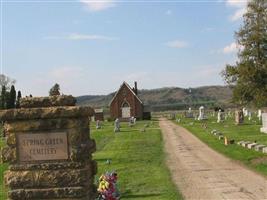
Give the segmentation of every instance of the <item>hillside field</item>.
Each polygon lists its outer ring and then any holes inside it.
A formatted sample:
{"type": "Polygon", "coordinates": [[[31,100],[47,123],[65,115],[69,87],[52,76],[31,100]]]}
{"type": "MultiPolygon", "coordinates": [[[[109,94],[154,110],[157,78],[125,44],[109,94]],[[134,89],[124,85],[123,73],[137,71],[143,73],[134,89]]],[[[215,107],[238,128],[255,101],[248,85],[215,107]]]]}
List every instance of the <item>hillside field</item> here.
{"type": "MultiPolygon", "coordinates": [[[[170,87],[155,89],[138,90],[138,95],[140,99],[141,99],[145,106],[148,106],[151,111],[159,111],[179,109],[181,110],[186,108],[189,106],[193,108],[197,108],[202,105],[206,107],[221,106],[232,106],[231,101],[232,95],[232,91],[230,87],[224,86],[203,86],[205,87],[192,88],[188,88],[170,87]]],[[[101,107],[108,111],[109,103],[115,94],[115,91],[107,95],[88,95],[76,97],[77,99],[77,104],[83,106],[101,107]]]]}

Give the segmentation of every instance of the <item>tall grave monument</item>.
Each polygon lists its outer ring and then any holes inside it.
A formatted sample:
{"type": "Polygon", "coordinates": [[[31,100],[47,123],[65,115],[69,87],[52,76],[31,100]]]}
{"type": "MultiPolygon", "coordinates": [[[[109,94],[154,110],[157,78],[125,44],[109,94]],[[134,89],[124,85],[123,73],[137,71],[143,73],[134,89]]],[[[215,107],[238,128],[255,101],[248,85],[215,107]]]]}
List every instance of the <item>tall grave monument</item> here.
{"type": "Polygon", "coordinates": [[[235,113],[235,123],[236,125],[240,125],[243,124],[244,120],[244,116],[243,111],[241,108],[240,110],[236,110],[235,113]]]}
{"type": "Polygon", "coordinates": [[[263,127],[259,130],[262,131],[260,132],[267,133],[267,113],[262,113],[262,123],[263,127]]]}
{"type": "Polygon", "coordinates": [[[89,116],[92,116],[94,111],[89,107],[79,107],[75,106],[75,98],[71,96],[54,96],[50,97],[30,98],[22,98],[20,103],[22,108],[16,109],[4,110],[0,112],[0,119],[5,122],[5,128],[7,139],[7,147],[2,150],[2,162],[9,163],[9,167],[4,176],[5,183],[9,190],[8,194],[8,198],[12,200],[33,199],[54,199],[91,200],[95,199],[96,190],[94,184],[94,176],[96,173],[96,162],[92,160],[92,154],[95,150],[95,144],[94,140],[90,139],[89,130],[89,116]]]}

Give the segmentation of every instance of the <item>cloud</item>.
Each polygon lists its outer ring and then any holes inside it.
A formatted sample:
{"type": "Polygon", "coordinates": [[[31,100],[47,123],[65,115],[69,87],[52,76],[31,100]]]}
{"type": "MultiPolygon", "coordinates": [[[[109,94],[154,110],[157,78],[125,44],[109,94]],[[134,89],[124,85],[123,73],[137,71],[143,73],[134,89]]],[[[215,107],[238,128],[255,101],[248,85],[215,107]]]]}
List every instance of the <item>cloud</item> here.
{"type": "Polygon", "coordinates": [[[106,36],[100,35],[96,35],[82,34],[76,33],[72,33],[66,36],[52,36],[44,37],[44,39],[56,39],[73,40],[101,40],[110,41],[117,40],[120,38],[106,36]]]}
{"type": "Polygon", "coordinates": [[[172,41],[170,41],[164,44],[167,46],[173,48],[183,48],[188,47],[188,43],[184,41],[176,40],[172,41]]]}
{"type": "Polygon", "coordinates": [[[82,34],[72,33],[74,34],[70,34],[67,38],[67,39],[72,40],[110,40],[108,41],[113,40],[117,40],[118,38],[106,36],[100,35],[90,35],[82,34]]]}
{"type": "Polygon", "coordinates": [[[236,21],[242,18],[243,16],[246,12],[246,8],[243,8],[236,10],[234,14],[231,16],[230,17],[231,22],[232,21],[236,21]]]}
{"type": "Polygon", "coordinates": [[[236,7],[240,8],[241,7],[245,7],[247,4],[248,0],[226,0],[226,5],[232,7],[236,7]]]}
{"type": "Polygon", "coordinates": [[[242,18],[245,13],[246,13],[248,0],[227,0],[226,3],[227,6],[230,7],[235,8],[235,10],[234,14],[230,16],[230,20],[232,21],[236,21],[242,18]]]}
{"type": "Polygon", "coordinates": [[[94,1],[90,0],[80,0],[80,2],[84,4],[89,11],[94,12],[105,10],[115,6],[115,1],[113,0],[92,0],[94,1]]]}
{"type": "Polygon", "coordinates": [[[222,52],[225,54],[227,54],[236,53],[238,50],[238,45],[234,42],[230,44],[223,48],[222,52]]]}
{"type": "Polygon", "coordinates": [[[167,15],[172,15],[172,10],[168,10],[164,13],[167,15]]]}
{"type": "Polygon", "coordinates": [[[52,78],[58,81],[66,82],[67,81],[71,81],[82,76],[83,74],[83,68],[79,67],[57,67],[59,68],[55,68],[49,73],[52,78]]]}

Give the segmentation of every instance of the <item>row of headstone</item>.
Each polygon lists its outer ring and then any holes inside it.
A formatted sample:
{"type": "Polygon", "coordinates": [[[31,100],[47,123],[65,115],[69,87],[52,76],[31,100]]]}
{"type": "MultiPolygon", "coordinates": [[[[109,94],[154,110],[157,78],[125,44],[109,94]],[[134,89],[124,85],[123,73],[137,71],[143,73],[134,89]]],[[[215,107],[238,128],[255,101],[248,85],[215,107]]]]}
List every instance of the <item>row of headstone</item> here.
{"type": "Polygon", "coordinates": [[[267,147],[266,145],[258,144],[257,142],[243,141],[239,141],[237,144],[243,147],[248,149],[252,149],[256,151],[262,152],[263,153],[267,153],[267,147]]]}

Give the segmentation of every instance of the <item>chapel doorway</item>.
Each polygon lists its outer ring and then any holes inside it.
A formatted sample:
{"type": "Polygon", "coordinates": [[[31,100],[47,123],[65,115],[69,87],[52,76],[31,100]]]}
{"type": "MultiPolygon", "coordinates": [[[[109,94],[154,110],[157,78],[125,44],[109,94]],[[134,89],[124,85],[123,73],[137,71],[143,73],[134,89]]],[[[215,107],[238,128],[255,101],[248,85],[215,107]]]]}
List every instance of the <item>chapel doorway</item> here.
{"type": "Polygon", "coordinates": [[[131,117],[130,108],[129,104],[126,102],[124,102],[121,109],[122,109],[122,118],[130,118],[131,117]]]}

